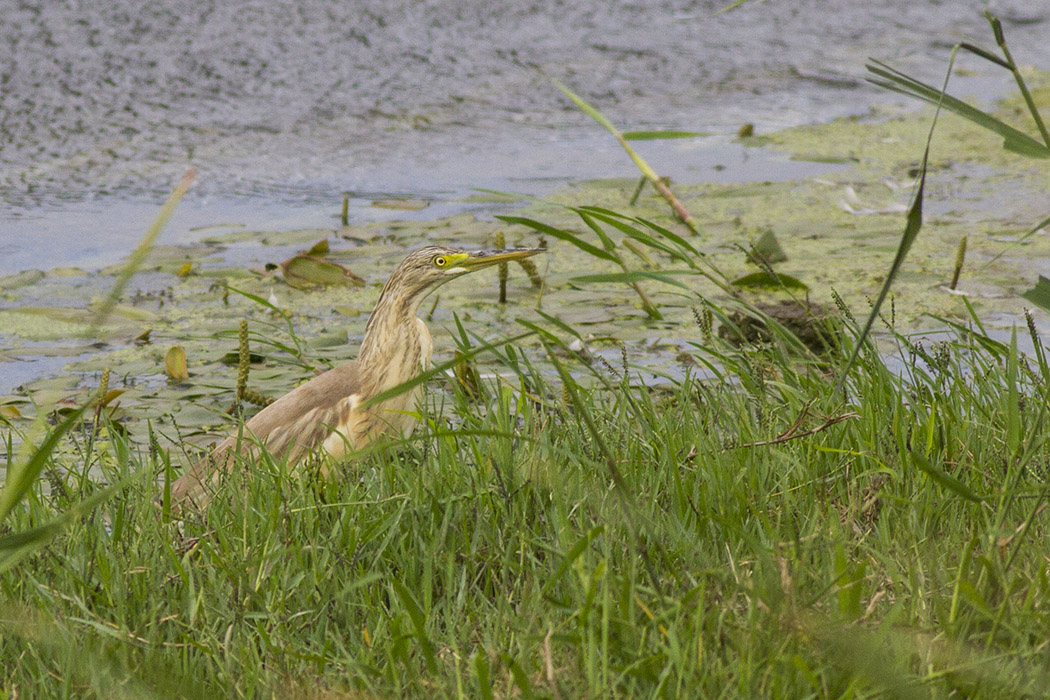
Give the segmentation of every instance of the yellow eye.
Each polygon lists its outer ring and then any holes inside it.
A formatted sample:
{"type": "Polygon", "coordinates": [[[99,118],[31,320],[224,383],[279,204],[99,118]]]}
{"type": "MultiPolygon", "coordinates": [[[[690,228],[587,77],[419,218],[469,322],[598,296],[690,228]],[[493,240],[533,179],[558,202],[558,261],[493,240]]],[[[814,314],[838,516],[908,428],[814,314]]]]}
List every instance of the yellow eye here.
{"type": "Polygon", "coordinates": [[[448,263],[448,259],[440,255],[434,257],[432,262],[436,266],[440,268],[446,267],[448,263]]]}

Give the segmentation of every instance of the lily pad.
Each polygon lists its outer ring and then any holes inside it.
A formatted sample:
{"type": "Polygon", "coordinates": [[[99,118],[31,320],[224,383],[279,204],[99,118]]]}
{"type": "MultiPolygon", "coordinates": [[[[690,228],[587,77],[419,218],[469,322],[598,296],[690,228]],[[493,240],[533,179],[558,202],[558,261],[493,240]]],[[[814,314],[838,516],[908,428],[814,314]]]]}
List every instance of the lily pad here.
{"type": "Polygon", "coordinates": [[[298,288],[306,288],[337,285],[342,286],[364,286],[365,281],[347,268],[331,261],[309,255],[300,254],[292,257],[280,264],[285,280],[289,285],[298,288]]]}
{"type": "Polygon", "coordinates": [[[330,251],[330,247],[328,239],[326,238],[315,243],[305,254],[309,256],[322,256],[328,254],[330,251]]]}
{"type": "Polygon", "coordinates": [[[355,318],[365,312],[360,307],[342,304],[337,304],[332,307],[333,311],[337,312],[343,316],[350,318],[355,318]]]}
{"type": "Polygon", "coordinates": [[[102,398],[101,405],[105,407],[112,403],[117,398],[125,393],[127,389],[109,389],[102,398]]]}
{"type": "Polygon", "coordinates": [[[175,345],[168,350],[165,357],[165,367],[168,374],[171,378],[178,380],[188,379],[189,375],[187,365],[187,359],[185,349],[180,345],[175,345]]]}
{"type": "Polygon", "coordinates": [[[371,206],[377,208],[396,210],[413,211],[421,210],[429,206],[429,203],[423,200],[411,199],[381,199],[371,201],[371,206]]]}

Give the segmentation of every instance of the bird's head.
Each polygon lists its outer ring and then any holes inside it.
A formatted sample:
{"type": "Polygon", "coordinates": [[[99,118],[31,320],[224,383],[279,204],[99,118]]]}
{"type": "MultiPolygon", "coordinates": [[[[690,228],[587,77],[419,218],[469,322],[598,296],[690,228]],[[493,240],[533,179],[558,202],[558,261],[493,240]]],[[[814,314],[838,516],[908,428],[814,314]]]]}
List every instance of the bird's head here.
{"type": "Polygon", "coordinates": [[[499,263],[522,259],[543,252],[543,248],[525,249],[513,249],[471,252],[444,246],[427,246],[409,254],[393,273],[387,284],[385,292],[394,293],[407,299],[421,299],[439,286],[452,279],[499,263]]]}
{"type": "Polygon", "coordinates": [[[406,322],[412,330],[417,328],[416,315],[420,302],[431,292],[446,282],[469,273],[503,262],[518,260],[543,252],[544,249],[515,249],[471,252],[444,246],[427,246],[411,253],[400,263],[387,281],[366,326],[358,362],[367,367],[374,357],[382,357],[397,345],[397,338],[404,339],[406,322]]]}

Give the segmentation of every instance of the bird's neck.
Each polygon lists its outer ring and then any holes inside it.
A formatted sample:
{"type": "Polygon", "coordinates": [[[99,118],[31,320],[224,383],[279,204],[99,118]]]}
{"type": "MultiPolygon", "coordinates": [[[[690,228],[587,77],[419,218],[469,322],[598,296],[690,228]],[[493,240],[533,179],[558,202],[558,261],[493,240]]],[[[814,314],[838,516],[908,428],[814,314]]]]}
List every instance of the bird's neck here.
{"type": "Polygon", "coordinates": [[[391,290],[389,283],[383,290],[367,323],[358,358],[359,364],[369,367],[389,366],[396,363],[391,361],[405,354],[417,353],[420,344],[417,311],[423,296],[406,300],[391,290]]]}

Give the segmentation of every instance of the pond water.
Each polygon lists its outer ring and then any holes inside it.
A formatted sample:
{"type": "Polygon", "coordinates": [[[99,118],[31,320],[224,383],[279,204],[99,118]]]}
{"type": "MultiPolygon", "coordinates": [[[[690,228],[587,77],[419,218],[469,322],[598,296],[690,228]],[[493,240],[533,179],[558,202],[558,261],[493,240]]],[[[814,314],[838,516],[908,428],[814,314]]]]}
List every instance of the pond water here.
{"type": "MultiPolygon", "coordinates": [[[[63,266],[98,269],[119,261],[135,245],[170,189],[189,165],[200,170],[197,183],[165,230],[162,243],[201,241],[217,224],[274,231],[335,227],[343,197],[350,196],[350,219],[357,222],[491,212],[494,205],[470,197],[479,187],[541,195],[576,181],[638,174],[615,142],[552,87],[551,77],[567,83],[624,129],[691,129],[709,134],[697,139],[644,143],[644,155],[657,170],[679,182],[744,182],[794,179],[832,170],[838,166],[794,160],[784,153],[744,146],[733,138],[741,124],[754,123],[757,133],[864,112],[873,104],[898,101],[865,82],[864,60],[871,55],[938,85],[952,44],[963,39],[990,44],[983,2],[915,2],[911,0],[757,0],[729,13],[715,14],[725,1],[509,2],[386,0],[334,3],[325,0],[222,2],[57,1],[4,8],[0,19],[0,275],[63,266]],[[429,206],[414,212],[376,208],[374,199],[421,199],[429,206]]],[[[1050,62],[1046,33],[1050,6],[1018,0],[994,2],[1017,60],[1046,67],[1050,62]]],[[[956,93],[991,98],[1011,88],[1010,76],[970,57],[953,83],[956,93]]],[[[65,357],[40,357],[34,366],[0,361],[0,390],[7,391],[30,377],[57,371],[65,357]]]]}
{"type": "MultiPolygon", "coordinates": [[[[344,194],[351,194],[359,218],[383,216],[367,202],[389,194],[452,202],[477,186],[538,193],[576,179],[631,175],[634,171],[617,146],[551,86],[550,76],[566,82],[624,128],[680,128],[712,133],[708,139],[645,147],[656,169],[680,181],[760,180],[806,174],[772,169],[729,142],[741,123],[754,122],[759,133],[861,111],[890,96],[864,82],[866,57],[875,56],[929,81],[939,81],[951,44],[964,39],[990,44],[983,1],[945,2],[902,0],[758,0],[717,16],[723,0],[710,1],[477,3],[472,0],[248,1],[153,2],[59,0],[7,8],[0,15],[0,203],[0,273],[57,264],[99,265],[119,260],[150,219],[154,208],[189,164],[201,170],[198,184],[167,236],[186,241],[195,226],[229,220],[307,225],[332,222],[344,194]]],[[[1049,5],[1023,0],[993,2],[1018,60],[1046,65],[1049,5]]],[[[963,65],[978,72],[954,84],[963,94],[1010,88],[1008,77],[971,58],[963,65]]]]}

